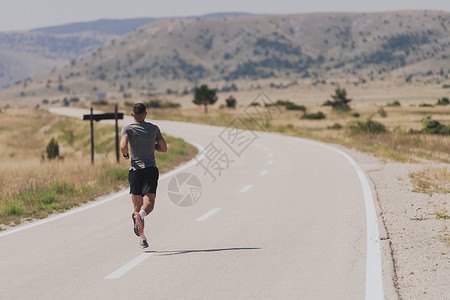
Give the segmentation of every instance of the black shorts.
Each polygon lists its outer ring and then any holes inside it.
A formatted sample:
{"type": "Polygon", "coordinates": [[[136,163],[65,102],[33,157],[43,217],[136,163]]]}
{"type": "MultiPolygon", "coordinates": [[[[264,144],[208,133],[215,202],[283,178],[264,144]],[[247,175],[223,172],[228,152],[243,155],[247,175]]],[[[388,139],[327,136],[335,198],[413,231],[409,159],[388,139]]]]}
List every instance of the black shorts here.
{"type": "Polygon", "coordinates": [[[158,183],[159,175],[159,171],[157,167],[148,167],[148,168],[132,171],[134,170],[129,170],[128,180],[130,184],[130,194],[143,196],[150,193],[156,194],[156,191],[158,183]]]}

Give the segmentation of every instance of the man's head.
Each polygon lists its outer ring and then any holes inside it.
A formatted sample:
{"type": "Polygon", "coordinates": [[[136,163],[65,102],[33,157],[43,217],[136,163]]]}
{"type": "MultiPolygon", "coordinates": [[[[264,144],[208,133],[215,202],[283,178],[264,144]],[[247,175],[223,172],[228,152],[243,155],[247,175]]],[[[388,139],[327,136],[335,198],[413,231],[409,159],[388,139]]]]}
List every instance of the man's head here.
{"type": "Polygon", "coordinates": [[[143,103],[137,102],[139,103],[135,103],[132,108],[132,115],[136,121],[143,121],[145,118],[147,114],[145,105],[143,103]]]}

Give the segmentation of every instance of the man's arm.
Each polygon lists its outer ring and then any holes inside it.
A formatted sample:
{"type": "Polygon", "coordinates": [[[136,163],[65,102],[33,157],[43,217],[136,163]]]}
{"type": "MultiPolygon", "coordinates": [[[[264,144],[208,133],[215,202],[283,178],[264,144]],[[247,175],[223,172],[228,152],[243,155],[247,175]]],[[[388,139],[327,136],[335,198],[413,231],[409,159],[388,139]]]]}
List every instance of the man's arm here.
{"type": "Polygon", "coordinates": [[[164,138],[161,139],[156,141],[155,148],[156,151],[161,152],[167,152],[167,145],[164,139],[164,138]]]}
{"type": "Polygon", "coordinates": [[[123,155],[125,159],[129,159],[128,144],[128,136],[122,136],[120,144],[120,148],[123,155]]]}

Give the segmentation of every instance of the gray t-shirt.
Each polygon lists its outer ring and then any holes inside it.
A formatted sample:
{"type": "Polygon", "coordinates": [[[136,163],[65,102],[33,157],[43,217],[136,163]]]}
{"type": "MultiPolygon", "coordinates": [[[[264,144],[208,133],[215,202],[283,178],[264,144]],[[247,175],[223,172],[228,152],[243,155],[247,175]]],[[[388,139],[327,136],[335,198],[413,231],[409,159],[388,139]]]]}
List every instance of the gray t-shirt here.
{"type": "Polygon", "coordinates": [[[124,127],[121,132],[121,136],[128,136],[129,146],[130,144],[131,163],[130,170],[137,170],[149,167],[156,167],[154,151],[155,151],[155,145],[156,141],[163,139],[159,128],[155,125],[144,121],[139,122],[135,122],[124,127]]]}

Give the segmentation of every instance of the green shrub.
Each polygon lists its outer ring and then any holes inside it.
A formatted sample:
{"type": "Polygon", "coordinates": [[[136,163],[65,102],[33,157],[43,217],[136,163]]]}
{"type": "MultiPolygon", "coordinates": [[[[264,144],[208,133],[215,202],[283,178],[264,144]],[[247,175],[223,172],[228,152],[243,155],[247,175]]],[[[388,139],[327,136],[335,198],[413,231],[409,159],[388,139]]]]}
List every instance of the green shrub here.
{"type": "Polygon", "coordinates": [[[450,103],[449,99],[446,97],[441,98],[443,99],[438,99],[437,105],[449,105],[450,103]]]}
{"type": "Polygon", "coordinates": [[[59,157],[59,146],[55,139],[53,137],[47,146],[46,150],[47,154],[47,158],[50,159],[54,159],[59,157]]]}
{"type": "Polygon", "coordinates": [[[229,108],[236,108],[237,102],[237,101],[233,96],[229,96],[225,101],[226,103],[226,107],[229,108]]]}
{"type": "Polygon", "coordinates": [[[52,189],[47,189],[38,192],[34,195],[37,202],[39,203],[46,204],[48,205],[53,203],[56,201],[57,195],[56,191],[52,189]]]}
{"type": "Polygon", "coordinates": [[[304,112],[306,111],[306,107],[303,105],[299,105],[292,103],[287,103],[289,104],[285,105],[286,109],[289,110],[293,110],[304,111],[304,112]]]}
{"type": "Polygon", "coordinates": [[[287,109],[285,110],[291,110],[306,111],[306,107],[303,105],[298,105],[288,100],[278,100],[276,103],[276,105],[283,106],[287,109]]]}
{"type": "Polygon", "coordinates": [[[55,183],[54,183],[51,189],[55,191],[57,194],[64,195],[72,195],[76,193],[76,190],[74,185],[73,184],[69,184],[66,182],[57,182],[55,183]]]}
{"type": "Polygon", "coordinates": [[[450,125],[444,125],[439,122],[439,121],[431,119],[431,117],[428,117],[422,120],[422,129],[419,133],[429,134],[433,134],[450,135],[450,125]]]}
{"type": "Polygon", "coordinates": [[[364,121],[355,121],[350,123],[349,125],[349,129],[350,129],[352,133],[360,134],[361,133],[375,134],[386,133],[387,131],[386,127],[381,123],[373,120],[370,118],[364,121]]]}
{"type": "Polygon", "coordinates": [[[397,100],[396,100],[391,103],[389,103],[385,106],[390,107],[397,107],[401,106],[401,103],[397,100]]]}
{"type": "Polygon", "coordinates": [[[433,107],[433,105],[432,104],[422,103],[417,106],[422,107],[433,107]]]}
{"type": "Polygon", "coordinates": [[[381,107],[378,111],[378,114],[382,117],[384,118],[387,117],[387,112],[382,108],[381,107]]]}
{"type": "Polygon", "coordinates": [[[327,129],[335,130],[339,130],[343,128],[343,126],[338,123],[333,124],[335,125],[329,126],[328,125],[327,129]]]}
{"type": "Polygon", "coordinates": [[[360,117],[360,113],[353,113],[352,116],[356,118],[359,118],[360,117]]]}
{"type": "Polygon", "coordinates": [[[147,108],[161,108],[162,104],[161,105],[161,100],[152,100],[148,101],[144,103],[147,108]]]}
{"type": "Polygon", "coordinates": [[[144,103],[147,108],[157,108],[162,109],[173,108],[177,108],[181,106],[179,103],[177,103],[171,102],[166,100],[164,101],[157,99],[153,100],[150,100],[144,103]]]}
{"type": "Polygon", "coordinates": [[[163,109],[168,108],[177,108],[181,107],[181,104],[173,102],[168,101],[164,101],[162,105],[162,107],[163,109]]]}
{"type": "Polygon", "coordinates": [[[301,118],[302,119],[314,120],[318,120],[325,119],[326,117],[326,115],[319,111],[320,112],[308,114],[305,113],[301,118]]]}
{"type": "Polygon", "coordinates": [[[1,212],[2,215],[6,216],[17,215],[21,215],[24,213],[25,209],[23,203],[19,201],[12,201],[14,202],[10,203],[3,208],[1,212]]]}
{"type": "Polygon", "coordinates": [[[92,105],[103,106],[107,105],[109,104],[107,100],[103,99],[99,99],[97,100],[92,102],[92,105]]]}

